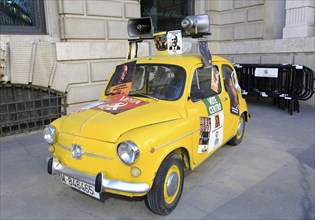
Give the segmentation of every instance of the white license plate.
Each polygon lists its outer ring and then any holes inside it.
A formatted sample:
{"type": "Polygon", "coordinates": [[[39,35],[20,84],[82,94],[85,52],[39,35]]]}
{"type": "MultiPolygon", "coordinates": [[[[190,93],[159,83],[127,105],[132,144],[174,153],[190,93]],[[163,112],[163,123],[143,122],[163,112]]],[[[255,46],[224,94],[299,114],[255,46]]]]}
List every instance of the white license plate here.
{"type": "Polygon", "coordinates": [[[100,199],[100,194],[95,191],[95,186],[81,181],[68,176],[60,173],[60,177],[62,182],[67,185],[72,187],[78,190],[95,198],[100,199]]]}

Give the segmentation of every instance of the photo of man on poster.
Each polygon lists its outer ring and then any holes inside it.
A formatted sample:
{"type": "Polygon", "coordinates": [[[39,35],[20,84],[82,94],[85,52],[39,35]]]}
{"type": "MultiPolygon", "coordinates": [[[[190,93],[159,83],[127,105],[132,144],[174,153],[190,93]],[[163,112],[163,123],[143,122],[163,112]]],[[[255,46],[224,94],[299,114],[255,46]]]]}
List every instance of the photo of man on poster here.
{"type": "Polygon", "coordinates": [[[169,31],[167,34],[168,54],[182,54],[182,37],[180,29],[175,31],[169,31]]]}
{"type": "Polygon", "coordinates": [[[175,35],[173,35],[171,39],[171,47],[170,45],[169,50],[175,51],[180,50],[180,46],[177,45],[178,41],[178,37],[175,35]]]}

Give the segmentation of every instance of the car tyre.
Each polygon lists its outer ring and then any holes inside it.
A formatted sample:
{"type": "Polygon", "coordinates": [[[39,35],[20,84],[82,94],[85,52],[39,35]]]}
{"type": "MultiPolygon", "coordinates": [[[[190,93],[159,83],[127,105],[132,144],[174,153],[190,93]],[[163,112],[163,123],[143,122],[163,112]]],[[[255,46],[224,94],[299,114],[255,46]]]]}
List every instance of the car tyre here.
{"type": "Polygon", "coordinates": [[[179,202],[182,192],[184,180],[184,173],[183,164],[181,160],[177,155],[174,154],[167,157],[162,163],[157,173],[155,180],[151,189],[147,196],[146,203],[149,209],[153,212],[160,215],[167,215],[171,213],[175,209],[179,202]]]}
{"type": "Polygon", "coordinates": [[[238,125],[237,133],[236,134],[228,143],[230,145],[235,146],[241,143],[244,135],[245,129],[245,117],[243,113],[239,118],[238,125]]]}

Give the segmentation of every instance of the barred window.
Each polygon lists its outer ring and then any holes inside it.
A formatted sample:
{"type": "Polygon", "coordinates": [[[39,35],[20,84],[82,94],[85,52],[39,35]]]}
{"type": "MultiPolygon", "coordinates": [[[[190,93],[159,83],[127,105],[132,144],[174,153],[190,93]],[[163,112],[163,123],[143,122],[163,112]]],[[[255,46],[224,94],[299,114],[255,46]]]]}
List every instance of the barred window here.
{"type": "Polygon", "coordinates": [[[193,10],[194,0],[141,0],[141,17],[151,17],[155,31],[156,32],[162,31],[179,30],[181,29],[181,20],[185,17],[193,14],[193,10]]]}
{"type": "Polygon", "coordinates": [[[44,4],[43,0],[0,0],[0,22],[1,34],[45,34],[44,4]]]}

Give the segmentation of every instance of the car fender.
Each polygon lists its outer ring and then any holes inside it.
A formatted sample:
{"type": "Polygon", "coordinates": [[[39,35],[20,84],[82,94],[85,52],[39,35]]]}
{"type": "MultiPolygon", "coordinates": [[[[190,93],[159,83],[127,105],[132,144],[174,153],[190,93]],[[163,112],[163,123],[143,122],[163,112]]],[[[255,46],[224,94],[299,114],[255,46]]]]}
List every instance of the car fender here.
{"type": "Polygon", "coordinates": [[[146,126],[127,132],[118,139],[117,146],[118,146],[120,142],[129,140],[134,142],[139,147],[140,155],[136,162],[130,167],[138,167],[141,171],[141,176],[137,177],[131,177],[133,182],[144,182],[151,186],[152,186],[155,176],[163,160],[171,153],[177,153],[183,158],[185,166],[190,167],[189,161],[192,149],[192,135],[194,132],[189,121],[185,119],[179,119],[175,120],[146,126]],[[186,157],[183,156],[184,152],[186,157]]]}

